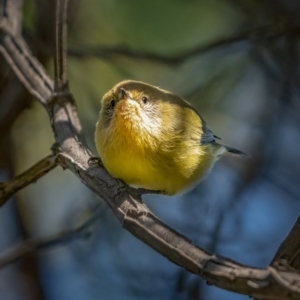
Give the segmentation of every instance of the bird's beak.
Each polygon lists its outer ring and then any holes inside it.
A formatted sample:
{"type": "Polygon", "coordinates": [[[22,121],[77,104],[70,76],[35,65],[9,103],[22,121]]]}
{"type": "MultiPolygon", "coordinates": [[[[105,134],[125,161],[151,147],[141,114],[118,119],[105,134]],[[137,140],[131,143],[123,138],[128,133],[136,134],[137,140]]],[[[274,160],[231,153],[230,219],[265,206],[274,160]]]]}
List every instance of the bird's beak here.
{"type": "Polygon", "coordinates": [[[120,88],[119,97],[119,99],[123,99],[130,98],[130,96],[128,92],[123,88],[120,88]]]}

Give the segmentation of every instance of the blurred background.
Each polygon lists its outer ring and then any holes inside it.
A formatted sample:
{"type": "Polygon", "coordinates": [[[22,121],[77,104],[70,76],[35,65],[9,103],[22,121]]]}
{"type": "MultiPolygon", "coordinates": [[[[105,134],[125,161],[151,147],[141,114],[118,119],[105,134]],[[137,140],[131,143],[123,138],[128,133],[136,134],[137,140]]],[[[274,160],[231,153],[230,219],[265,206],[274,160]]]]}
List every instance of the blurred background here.
{"type": "MultiPolygon", "coordinates": [[[[300,138],[299,65],[300,3],[292,0],[149,0],[69,0],[69,61],[68,70],[71,90],[75,96],[80,116],[89,145],[96,155],[93,136],[102,95],[119,81],[126,79],[141,80],[174,92],[191,102],[206,120],[216,135],[221,137],[223,143],[251,154],[251,159],[228,157],[218,162],[209,177],[191,192],[179,197],[170,197],[147,195],[144,200],[159,218],[210,252],[217,253],[251,266],[266,267],[299,215],[300,207],[300,138]]],[[[20,262],[12,264],[0,270],[0,299],[11,300],[27,299],[40,300],[144,299],[173,300],[242,300],[248,297],[221,290],[207,284],[200,278],[173,264],[124,230],[108,207],[69,172],[57,168],[20,192],[0,209],[0,250],[2,254],[28,238],[55,235],[75,227],[92,215],[95,209],[99,215],[88,238],[79,239],[25,256],[20,262]]],[[[54,140],[48,117],[41,105],[27,93],[1,57],[0,64],[0,181],[5,181],[25,170],[49,153],[54,140]]],[[[55,1],[41,0],[24,0],[23,33],[33,52],[53,75],[54,10],[55,1]]]]}

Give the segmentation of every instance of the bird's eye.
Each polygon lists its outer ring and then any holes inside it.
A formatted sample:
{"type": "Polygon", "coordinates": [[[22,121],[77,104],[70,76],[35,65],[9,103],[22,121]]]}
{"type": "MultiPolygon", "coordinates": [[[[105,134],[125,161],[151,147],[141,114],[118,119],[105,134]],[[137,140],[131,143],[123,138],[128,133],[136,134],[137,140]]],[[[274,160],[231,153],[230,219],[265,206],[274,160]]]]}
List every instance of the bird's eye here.
{"type": "Polygon", "coordinates": [[[148,98],[144,96],[143,98],[142,96],[142,100],[145,105],[148,101],[148,98]]]}
{"type": "Polygon", "coordinates": [[[112,109],[115,107],[116,102],[113,98],[110,103],[110,104],[109,108],[112,109]]]}

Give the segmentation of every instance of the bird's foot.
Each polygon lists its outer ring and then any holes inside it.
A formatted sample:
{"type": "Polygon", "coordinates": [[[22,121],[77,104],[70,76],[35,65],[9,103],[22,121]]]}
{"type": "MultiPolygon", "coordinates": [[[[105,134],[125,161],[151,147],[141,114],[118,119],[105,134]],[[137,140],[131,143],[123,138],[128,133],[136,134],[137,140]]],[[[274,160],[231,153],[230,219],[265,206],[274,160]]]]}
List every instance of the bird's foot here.
{"type": "Polygon", "coordinates": [[[150,190],[142,188],[136,188],[138,189],[134,189],[137,191],[138,195],[151,194],[155,194],[166,195],[168,194],[164,191],[160,190],[150,190]]]}
{"type": "Polygon", "coordinates": [[[93,157],[95,156],[91,157],[88,159],[88,164],[91,165],[98,164],[99,166],[103,166],[103,164],[100,157],[93,157]]]}

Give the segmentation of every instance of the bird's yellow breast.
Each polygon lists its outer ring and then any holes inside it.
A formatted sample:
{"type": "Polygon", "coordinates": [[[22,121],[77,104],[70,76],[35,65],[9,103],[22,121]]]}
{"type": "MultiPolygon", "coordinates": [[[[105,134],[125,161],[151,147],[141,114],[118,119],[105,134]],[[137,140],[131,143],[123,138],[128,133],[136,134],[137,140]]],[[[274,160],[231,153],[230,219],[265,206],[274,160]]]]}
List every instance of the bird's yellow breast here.
{"type": "Polygon", "coordinates": [[[172,195],[190,188],[203,178],[210,169],[215,160],[214,150],[211,144],[204,145],[200,147],[200,139],[195,139],[194,136],[189,137],[186,132],[178,131],[168,132],[167,141],[161,133],[157,136],[149,129],[149,126],[140,120],[132,120],[128,115],[116,114],[108,126],[104,126],[100,113],[100,118],[97,124],[95,135],[96,146],[103,164],[111,175],[124,181],[131,186],[163,191],[167,194],[172,195]]]}

